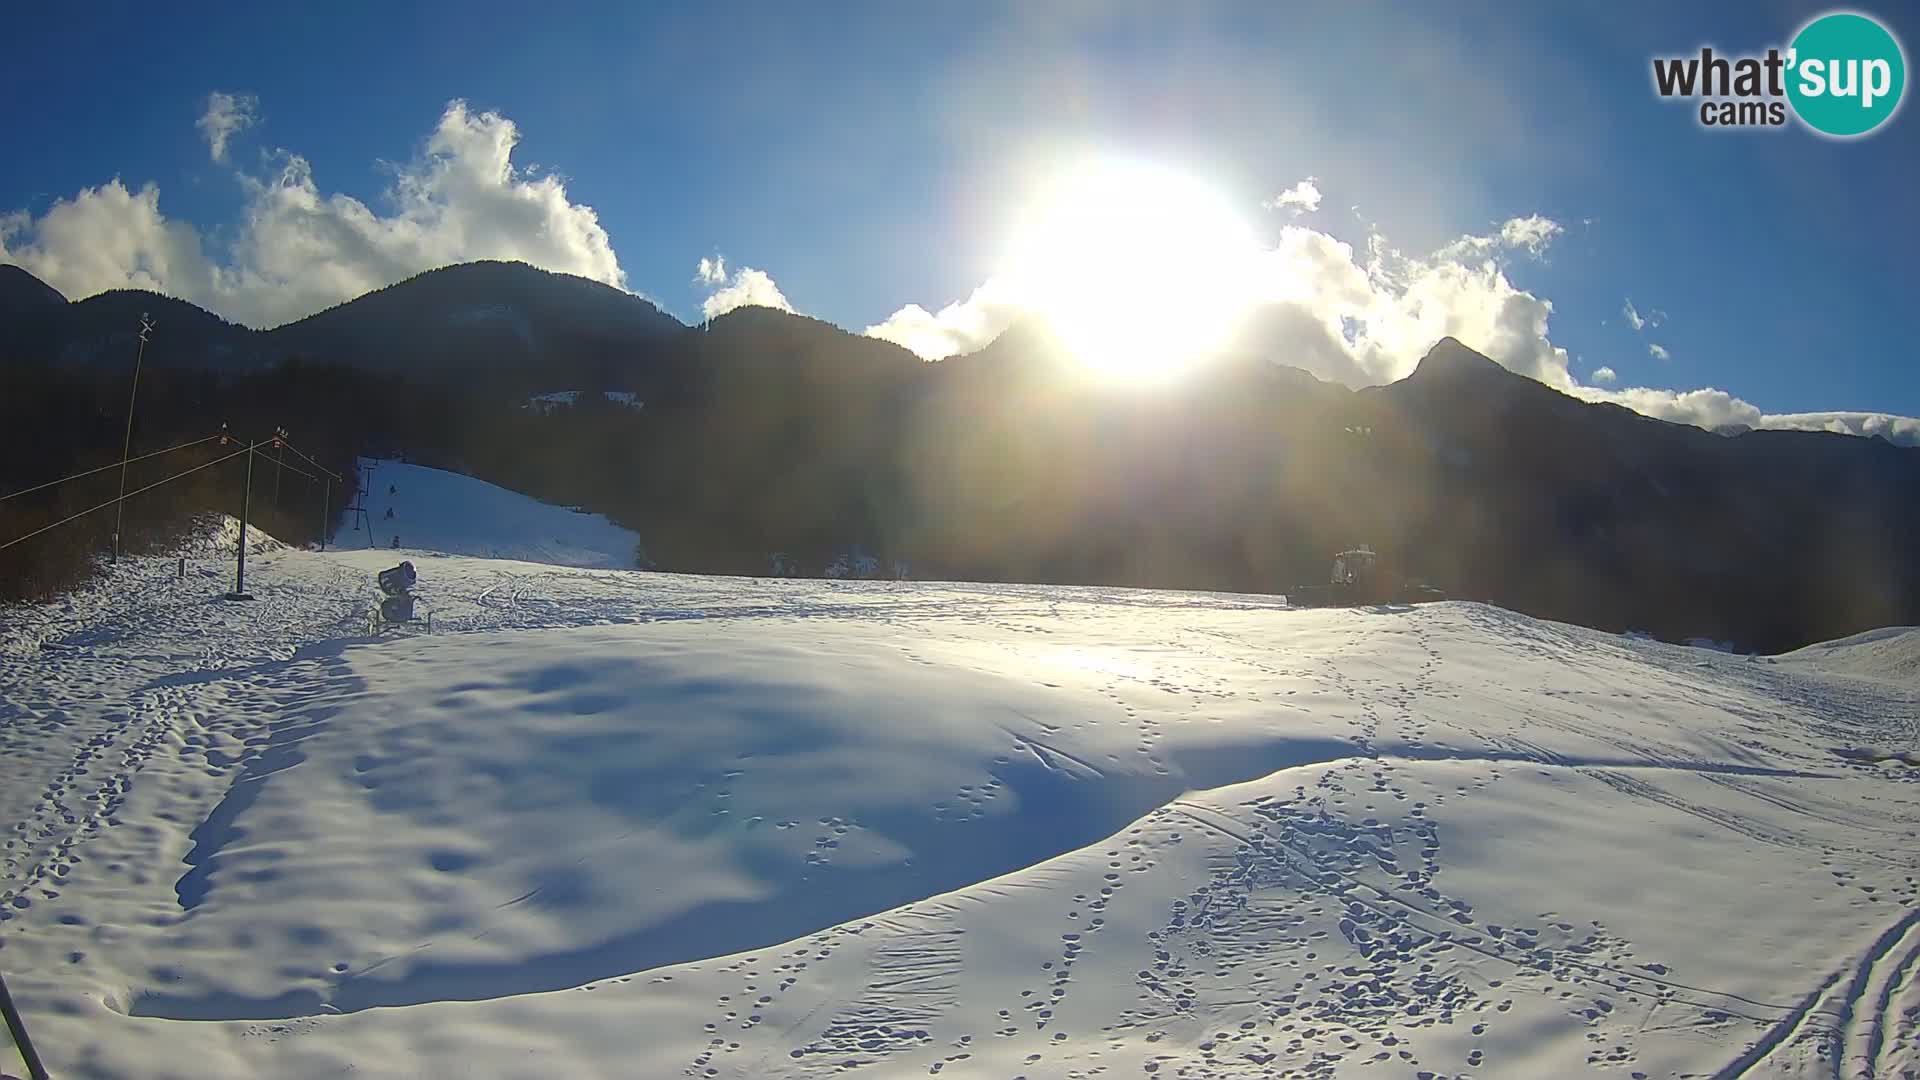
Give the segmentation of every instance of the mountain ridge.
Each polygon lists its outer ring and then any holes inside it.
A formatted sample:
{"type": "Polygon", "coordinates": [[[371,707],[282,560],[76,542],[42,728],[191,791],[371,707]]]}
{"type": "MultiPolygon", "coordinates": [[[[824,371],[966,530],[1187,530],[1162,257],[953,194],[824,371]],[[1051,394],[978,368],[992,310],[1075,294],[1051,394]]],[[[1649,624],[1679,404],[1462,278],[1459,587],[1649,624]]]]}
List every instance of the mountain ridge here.
{"type": "Polygon", "coordinates": [[[1102,379],[1070,357],[1045,327],[1021,322],[980,350],[930,364],[896,345],[773,308],[744,308],[689,328],[637,296],[507,263],[436,270],[274,332],[241,329],[183,302],[128,291],[48,306],[6,323],[1,360],[54,359],[53,369],[0,362],[0,372],[65,388],[69,420],[21,414],[56,439],[109,430],[116,449],[137,315],[148,310],[159,322],[142,380],[142,409],[176,408],[179,428],[263,416],[341,438],[336,454],[397,452],[563,505],[581,505],[638,532],[662,569],[756,575],[775,565],[823,568],[854,548],[942,578],[1278,592],[1326,579],[1331,552],[1368,542],[1400,569],[1461,596],[1583,625],[1782,649],[1890,623],[1920,623],[1920,570],[1897,539],[1920,534],[1920,450],[1831,432],[1755,431],[1728,436],[1576,398],[1504,367],[1452,338],[1438,341],[1404,380],[1357,389],[1320,379],[1267,348],[1233,351],[1152,388],[1102,379]],[[641,408],[607,408],[597,393],[551,411],[523,408],[530,395],[564,388],[630,392],[641,408]],[[220,388],[236,381],[257,387],[236,399],[220,388]]]}

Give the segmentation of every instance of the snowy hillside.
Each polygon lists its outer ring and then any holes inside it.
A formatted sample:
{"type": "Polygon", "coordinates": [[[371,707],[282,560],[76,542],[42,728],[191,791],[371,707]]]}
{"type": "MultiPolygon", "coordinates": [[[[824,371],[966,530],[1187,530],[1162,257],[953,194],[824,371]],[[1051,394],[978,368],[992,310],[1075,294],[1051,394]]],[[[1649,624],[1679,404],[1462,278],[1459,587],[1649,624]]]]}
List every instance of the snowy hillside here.
{"type": "MultiPolygon", "coordinates": [[[[369,582],[393,552],[274,550],[249,565],[255,605],[222,604],[223,560],[134,561],[68,602],[8,614],[0,645],[0,821],[10,822],[0,898],[0,962],[57,1077],[884,1077],[1637,1076],[1911,1076],[1920,1066],[1920,769],[1861,748],[1917,748],[1920,679],[1840,674],[1880,637],[1775,662],[1625,639],[1468,604],[1296,612],[1264,597],[1070,588],[695,578],[452,556],[416,562],[437,632],[362,637],[369,582]]],[[[423,546],[512,550],[543,530],[470,508],[416,534],[423,546]],[[509,531],[475,544],[452,523],[509,531]]],[[[436,489],[418,470],[383,466],[401,501],[436,489]]],[[[611,558],[626,549],[610,537],[546,542],[611,558]]]]}
{"type": "Polygon", "coordinates": [[[374,467],[364,496],[367,520],[364,526],[351,511],[342,516],[334,542],[340,547],[393,549],[396,538],[402,550],[529,560],[568,566],[622,568],[635,566],[639,536],[596,514],[584,514],[551,505],[468,476],[398,461],[362,461],[374,467]]]}
{"type": "Polygon", "coordinates": [[[1820,672],[1884,679],[1909,685],[1920,683],[1920,627],[1890,627],[1804,648],[1787,655],[1786,659],[1820,672]]]}

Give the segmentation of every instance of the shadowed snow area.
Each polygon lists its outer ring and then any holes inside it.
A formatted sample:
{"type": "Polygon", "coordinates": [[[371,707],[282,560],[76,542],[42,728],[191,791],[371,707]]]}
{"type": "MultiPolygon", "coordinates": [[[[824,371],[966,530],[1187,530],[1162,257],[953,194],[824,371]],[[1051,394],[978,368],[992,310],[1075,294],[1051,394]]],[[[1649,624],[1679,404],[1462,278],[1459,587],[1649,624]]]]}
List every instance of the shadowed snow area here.
{"type": "Polygon", "coordinates": [[[371,578],[392,552],[267,549],[248,565],[254,605],[216,601],[230,568],[218,555],[124,562],[108,581],[54,605],[8,611],[0,646],[0,809],[11,826],[0,885],[0,963],[56,1076],[680,1076],[1207,1077],[1300,1076],[1906,1076],[1919,1065],[1920,769],[1920,682],[1886,657],[1898,635],[1869,635],[1773,660],[1631,640],[1460,603],[1397,609],[1294,611],[1266,597],[1041,587],[696,578],[412,553],[436,631],[363,636],[371,578]]]}

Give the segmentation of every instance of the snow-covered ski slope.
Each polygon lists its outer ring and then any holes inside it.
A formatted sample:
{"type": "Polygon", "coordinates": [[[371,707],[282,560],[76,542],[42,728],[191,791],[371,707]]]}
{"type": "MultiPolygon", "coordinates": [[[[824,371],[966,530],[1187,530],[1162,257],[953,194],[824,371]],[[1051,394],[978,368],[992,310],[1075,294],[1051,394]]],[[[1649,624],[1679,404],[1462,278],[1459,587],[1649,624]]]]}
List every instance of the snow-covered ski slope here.
{"type": "Polygon", "coordinates": [[[133,562],[61,604],[5,613],[0,643],[0,964],[56,1077],[1021,1077],[1903,1077],[1920,1070],[1920,770],[1890,755],[1917,749],[1920,685],[1887,662],[1915,633],[1877,635],[1773,662],[1625,639],[1459,602],[1406,609],[1294,611],[1264,597],[1073,588],[697,578],[411,552],[437,632],[363,637],[370,581],[392,552],[265,549],[249,562],[250,605],[218,601],[232,568],[219,554],[133,562]]]}
{"type": "Polygon", "coordinates": [[[362,459],[362,466],[372,465],[371,479],[363,495],[366,519],[351,511],[342,515],[334,543],[343,548],[393,549],[396,538],[401,549],[524,560],[569,566],[627,568],[635,566],[640,536],[599,516],[556,507],[478,479],[451,472],[388,460],[362,459]]]}

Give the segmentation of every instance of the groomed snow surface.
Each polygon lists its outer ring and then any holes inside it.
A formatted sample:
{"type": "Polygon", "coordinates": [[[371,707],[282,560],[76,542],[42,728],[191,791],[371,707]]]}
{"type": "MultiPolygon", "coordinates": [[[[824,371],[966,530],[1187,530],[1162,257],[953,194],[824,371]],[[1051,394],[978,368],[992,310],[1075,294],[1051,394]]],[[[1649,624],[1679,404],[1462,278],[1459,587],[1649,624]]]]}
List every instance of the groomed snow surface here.
{"type": "MultiPolygon", "coordinates": [[[[231,555],[133,561],[63,603],[7,612],[0,640],[0,821],[11,822],[0,880],[0,964],[56,1077],[1094,1077],[1911,1077],[1920,1066],[1920,768],[1920,685],[1899,662],[1915,633],[1883,634],[1769,661],[1627,639],[1458,602],[1407,609],[1289,610],[1267,597],[1072,588],[694,578],[408,551],[435,627],[364,635],[373,573],[397,560],[392,550],[307,552],[266,545],[248,563],[253,604],[221,602],[231,555]]],[[[550,531],[550,507],[515,537],[487,536],[487,515],[403,528],[445,550],[510,550],[550,531]]],[[[459,482],[389,470],[405,500],[459,482]]]]}
{"type": "Polygon", "coordinates": [[[471,477],[391,460],[362,459],[364,517],[350,510],[342,515],[333,543],[342,548],[392,549],[395,542],[410,550],[533,561],[568,566],[614,568],[634,568],[640,539],[635,532],[610,523],[603,515],[574,512],[544,504],[525,495],[471,477]]]}

